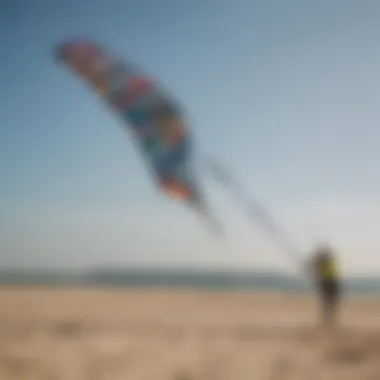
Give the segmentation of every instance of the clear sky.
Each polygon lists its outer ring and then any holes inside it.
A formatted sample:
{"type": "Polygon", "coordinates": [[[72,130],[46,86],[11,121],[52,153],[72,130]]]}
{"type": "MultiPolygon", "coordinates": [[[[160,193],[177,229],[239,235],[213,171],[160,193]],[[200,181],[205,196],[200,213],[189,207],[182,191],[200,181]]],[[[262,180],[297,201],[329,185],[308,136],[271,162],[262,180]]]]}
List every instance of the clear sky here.
{"type": "Polygon", "coordinates": [[[74,35],[86,35],[99,41],[117,53],[138,63],[150,74],[165,84],[185,105],[196,137],[197,155],[213,154],[229,165],[256,197],[262,200],[301,248],[308,249],[316,238],[328,239],[341,253],[343,269],[350,273],[380,273],[380,22],[380,2],[376,0],[121,0],[5,0],[0,3],[0,265],[5,266],[60,266],[81,267],[98,264],[179,264],[293,268],[287,256],[247,218],[225,191],[203,173],[202,181],[213,207],[226,226],[228,239],[213,238],[191,212],[158,192],[130,138],[97,97],[77,78],[54,62],[51,55],[54,43],[74,35]]]}

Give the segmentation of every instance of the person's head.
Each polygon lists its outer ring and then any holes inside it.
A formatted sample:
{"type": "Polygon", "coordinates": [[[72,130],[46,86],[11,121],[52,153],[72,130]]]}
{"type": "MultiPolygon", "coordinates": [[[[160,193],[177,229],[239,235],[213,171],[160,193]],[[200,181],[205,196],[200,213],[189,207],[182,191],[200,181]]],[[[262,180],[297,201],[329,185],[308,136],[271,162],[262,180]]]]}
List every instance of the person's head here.
{"type": "Polygon", "coordinates": [[[315,255],[317,259],[321,260],[325,260],[333,258],[333,252],[331,248],[325,243],[324,244],[320,244],[317,249],[315,255]]]}

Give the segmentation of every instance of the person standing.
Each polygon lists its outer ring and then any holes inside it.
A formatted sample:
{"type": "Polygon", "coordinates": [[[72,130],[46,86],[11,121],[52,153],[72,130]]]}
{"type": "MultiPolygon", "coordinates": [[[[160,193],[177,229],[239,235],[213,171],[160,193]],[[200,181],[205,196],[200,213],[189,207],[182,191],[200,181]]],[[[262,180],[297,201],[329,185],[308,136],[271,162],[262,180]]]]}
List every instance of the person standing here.
{"type": "Polygon", "coordinates": [[[334,251],[326,245],[318,247],[312,254],[311,265],[311,270],[314,276],[317,288],[320,298],[322,323],[325,327],[330,328],[335,327],[337,310],[341,299],[341,283],[339,270],[336,256],[334,251]]]}

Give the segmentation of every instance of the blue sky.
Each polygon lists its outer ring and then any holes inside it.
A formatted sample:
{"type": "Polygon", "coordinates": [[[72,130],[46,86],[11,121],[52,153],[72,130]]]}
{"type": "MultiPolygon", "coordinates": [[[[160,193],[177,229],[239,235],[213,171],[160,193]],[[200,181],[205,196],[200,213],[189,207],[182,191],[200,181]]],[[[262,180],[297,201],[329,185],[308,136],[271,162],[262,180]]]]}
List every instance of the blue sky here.
{"type": "Polygon", "coordinates": [[[1,86],[0,129],[0,264],[4,266],[56,266],[81,267],[98,264],[189,264],[198,266],[223,265],[260,267],[269,266],[290,270],[295,267],[278,247],[250,222],[225,191],[203,174],[202,181],[212,205],[228,230],[227,241],[210,236],[195,216],[184,207],[167,199],[157,191],[129,137],[97,97],[77,78],[54,62],[51,55],[54,43],[74,35],[86,35],[99,41],[115,52],[141,65],[150,74],[163,82],[186,107],[196,138],[198,158],[203,154],[215,155],[228,165],[254,195],[263,201],[301,249],[309,249],[316,238],[328,239],[341,255],[343,269],[350,273],[380,273],[380,179],[378,166],[380,161],[380,51],[378,44],[380,33],[380,5],[378,1],[332,0],[233,0],[91,0],[5,0],[0,5],[1,86]]]}

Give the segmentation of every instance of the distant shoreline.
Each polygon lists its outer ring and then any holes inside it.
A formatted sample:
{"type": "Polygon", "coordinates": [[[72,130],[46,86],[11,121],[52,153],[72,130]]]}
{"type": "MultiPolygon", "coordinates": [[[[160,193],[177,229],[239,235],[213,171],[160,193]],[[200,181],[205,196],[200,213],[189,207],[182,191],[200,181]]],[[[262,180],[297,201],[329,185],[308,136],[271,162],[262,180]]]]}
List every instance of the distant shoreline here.
{"type": "MultiPolygon", "coordinates": [[[[0,271],[0,287],[46,286],[51,287],[110,288],[114,289],[121,288],[125,289],[158,288],[178,290],[192,289],[196,290],[233,291],[237,290],[251,292],[279,292],[307,294],[313,292],[313,283],[303,278],[279,273],[217,270],[155,269],[114,269],[96,268],[82,273],[63,271],[59,272],[30,270],[16,271],[0,271]]],[[[380,278],[344,278],[343,282],[346,292],[354,294],[380,294],[380,278]]]]}

